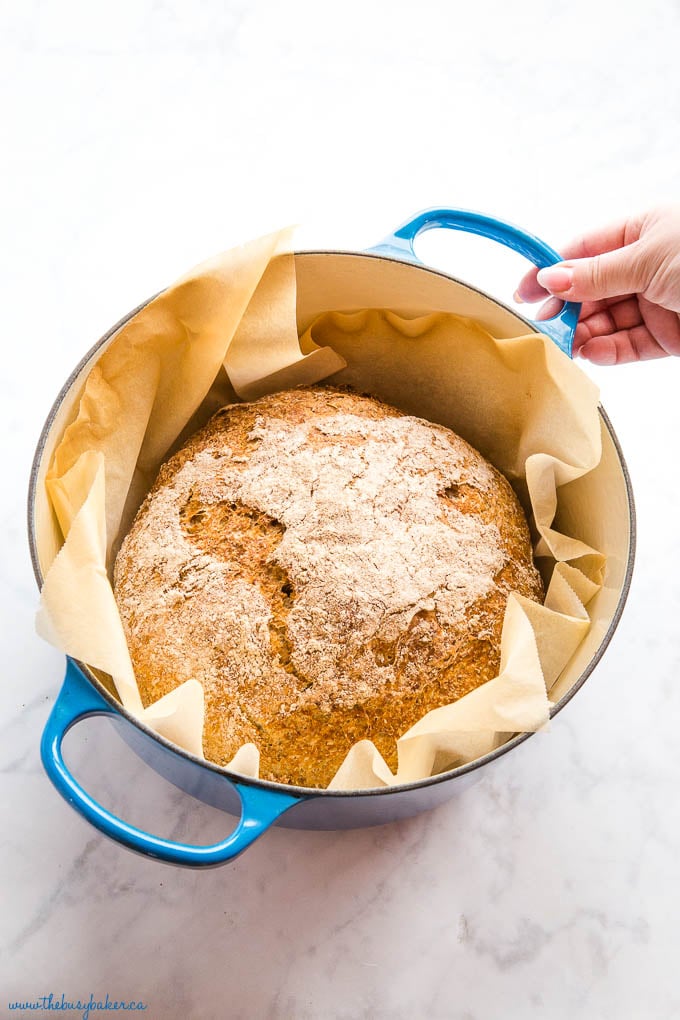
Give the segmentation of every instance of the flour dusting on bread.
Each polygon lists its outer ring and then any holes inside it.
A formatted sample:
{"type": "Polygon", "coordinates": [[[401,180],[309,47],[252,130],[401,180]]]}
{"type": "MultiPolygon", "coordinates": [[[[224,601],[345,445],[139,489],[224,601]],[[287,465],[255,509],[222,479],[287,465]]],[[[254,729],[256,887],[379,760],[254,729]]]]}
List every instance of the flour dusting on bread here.
{"type": "Polygon", "coordinates": [[[352,743],[364,736],[374,740],[389,762],[394,760],[394,740],[429,709],[456,699],[495,674],[499,662],[500,632],[507,594],[512,590],[540,600],[543,586],[533,564],[527,524],[511,487],[477,452],[448,429],[402,413],[374,399],[324,386],[283,392],[223,409],[164,466],[121,548],[115,567],[115,591],[145,704],[191,677],[200,680],[206,691],[205,755],[223,764],[249,739],[261,746],[263,777],[314,786],[328,782],[352,743]]]}

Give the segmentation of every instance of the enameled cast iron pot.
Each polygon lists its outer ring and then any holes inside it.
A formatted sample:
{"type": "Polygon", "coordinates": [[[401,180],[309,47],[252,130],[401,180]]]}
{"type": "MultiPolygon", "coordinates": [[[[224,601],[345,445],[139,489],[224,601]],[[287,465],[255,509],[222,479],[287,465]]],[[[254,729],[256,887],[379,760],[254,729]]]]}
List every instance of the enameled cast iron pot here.
{"type": "MultiPolygon", "coordinates": [[[[302,829],[337,829],[375,825],[413,815],[444,802],[480,775],[480,770],[526,740],[531,734],[518,734],[495,751],[470,764],[409,785],[361,792],[312,790],[245,778],[179,749],[131,716],[85,664],[68,658],[64,682],[44,731],[40,750],[44,766],[55,787],[78,812],[105,835],[135,851],[168,863],[196,867],[215,866],[234,859],[274,822],[302,829]],[[191,846],[156,837],[127,824],[93,800],[70,773],[62,757],[62,741],[67,731],[81,718],[102,714],[119,723],[125,741],[157,772],[198,799],[241,817],[230,837],[212,846],[191,846]]],[[[569,356],[580,306],[567,303],[555,319],[534,324],[488,295],[444,273],[424,267],[415,256],[412,243],[420,232],[437,227],[466,231],[494,239],[542,267],[560,261],[559,255],[536,237],[497,219],[462,210],[430,209],[414,217],[377,246],[365,252],[311,251],[296,253],[298,317],[301,332],[321,312],[376,307],[447,311],[474,318],[497,337],[519,336],[540,328],[569,356]]],[[[605,584],[589,606],[593,622],[590,631],[551,692],[554,717],[582,685],[603,654],[618,623],[629,588],[633,564],[635,532],[633,499],[629,477],[616,436],[604,411],[600,408],[603,454],[599,467],[562,490],[560,507],[561,525],[607,555],[605,584]],[[587,513],[590,506],[606,500],[607,516],[587,513]]],[[[30,482],[28,516],[29,540],[36,579],[41,586],[51,517],[43,482],[55,448],[75,410],[84,378],[111,338],[139,309],[134,309],[93,347],[63,387],[50,413],[38,443],[30,482]]],[[[422,417],[437,417],[424,406],[422,417]]]]}

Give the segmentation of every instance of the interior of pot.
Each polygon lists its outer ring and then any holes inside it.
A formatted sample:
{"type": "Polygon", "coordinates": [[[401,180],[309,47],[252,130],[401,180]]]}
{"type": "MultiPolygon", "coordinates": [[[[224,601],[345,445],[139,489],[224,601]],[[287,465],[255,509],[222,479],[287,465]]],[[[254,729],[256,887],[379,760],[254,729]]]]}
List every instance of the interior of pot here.
{"type": "MultiPolygon", "coordinates": [[[[340,252],[305,252],[296,254],[298,297],[298,324],[301,333],[318,315],[328,310],[351,311],[369,307],[387,307],[407,316],[442,310],[472,318],[498,338],[509,338],[533,331],[525,320],[483,293],[442,273],[382,256],[340,252]]],[[[604,585],[589,605],[592,627],[551,691],[551,700],[561,707],[581,683],[601,653],[617,621],[624,601],[632,567],[633,521],[632,500],[625,467],[614,436],[603,414],[601,420],[603,454],[599,466],[587,475],[561,488],[558,527],[604,553],[607,559],[604,585]],[[607,505],[607,517],[590,512],[593,505],[607,505]]],[[[369,344],[361,345],[348,338],[347,346],[337,350],[347,360],[347,367],[328,381],[348,384],[372,392],[406,411],[446,425],[437,398],[437,386],[446,385],[445,377],[433,386],[428,362],[413,358],[412,344],[406,339],[389,351],[397,369],[386,376],[376,370],[375,353],[369,344]]],[[[61,546],[61,535],[46,495],[44,480],[56,446],[67,424],[73,419],[89,369],[118,329],[118,323],[88,355],[57,399],[42,437],[34,467],[29,518],[34,564],[40,580],[61,546]]]]}

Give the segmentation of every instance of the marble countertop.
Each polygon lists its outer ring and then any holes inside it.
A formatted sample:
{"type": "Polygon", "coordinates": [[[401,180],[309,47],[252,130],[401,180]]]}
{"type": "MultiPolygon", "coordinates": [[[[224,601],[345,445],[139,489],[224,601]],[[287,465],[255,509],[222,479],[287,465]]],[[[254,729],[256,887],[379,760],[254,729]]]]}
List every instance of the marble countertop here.
{"type": "MultiPolygon", "coordinates": [[[[590,369],[626,454],[637,500],[639,540],[633,587],[621,626],[593,676],[551,727],[487,769],[479,782],[432,812],[389,826],[336,833],[273,829],[232,865],[202,874],[160,866],[103,840],[56,795],[38,761],[39,736],[60,683],[64,658],[33,633],[37,597],[25,537],[25,492],[32,453],[47,410],[73,365],[114,320],[205,256],[286,223],[300,222],[299,247],[364,248],[423,206],[445,204],[480,209],[522,224],[554,244],[622,213],[677,196],[680,89],[677,54],[680,13],[672,0],[635,4],[501,4],[400,3],[278,4],[272,0],[207,0],[199,5],[139,0],[109,6],[34,1],[2,8],[0,37],[3,372],[0,376],[5,480],[2,516],[2,640],[6,679],[0,691],[0,875],[0,1015],[23,1016],[8,1004],[53,997],[142,1000],[145,1016],[175,1020],[360,1018],[658,1020],[680,1016],[676,970],[680,938],[674,908],[680,889],[680,684],[680,534],[677,527],[680,363],[666,361],[608,370],[590,369]]],[[[223,837],[230,819],[163,785],[97,720],[74,731],[72,752],[97,793],[125,817],[199,843],[223,837]]],[[[421,256],[505,298],[512,294],[521,259],[442,232],[422,239],[421,256]]]]}

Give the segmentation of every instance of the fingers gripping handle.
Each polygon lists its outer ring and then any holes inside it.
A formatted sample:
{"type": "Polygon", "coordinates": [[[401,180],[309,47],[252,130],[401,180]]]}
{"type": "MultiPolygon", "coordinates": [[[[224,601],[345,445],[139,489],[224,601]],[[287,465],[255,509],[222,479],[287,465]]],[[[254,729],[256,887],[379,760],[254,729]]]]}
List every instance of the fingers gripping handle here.
{"type": "MultiPolygon", "coordinates": [[[[402,225],[378,245],[368,250],[373,253],[404,259],[420,264],[413,247],[415,240],[420,233],[430,229],[443,228],[463,231],[491,239],[519,253],[541,268],[560,262],[561,256],[543,241],[511,223],[472,211],[446,208],[435,208],[422,211],[402,225]]],[[[580,304],[568,302],[553,319],[534,323],[536,328],[550,337],[563,352],[571,357],[574,334],[580,310],[580,304]]]]}
{"type": "Polygon", "coordinates": [[[260,787],[234,783],[242,802],[242,814],[236,829],[224,841],[208,846],[196,846],[170,841],[143,831],[115,816],[96,801],[84,790],[67,768],[62,755],[63,738],[71,727],[84,718],[94,715],[119,716],[116,711],[87,680],[75,663],[69,659],[64,683],[45,727],[41,742],[41,757],[46,771],[55,788],[80,814],[103,834],[134,851],[167,863],[191,867],[211,867],[233,860],[273,824],[280,815],[300,801],[299,797],[260,787]]]}

